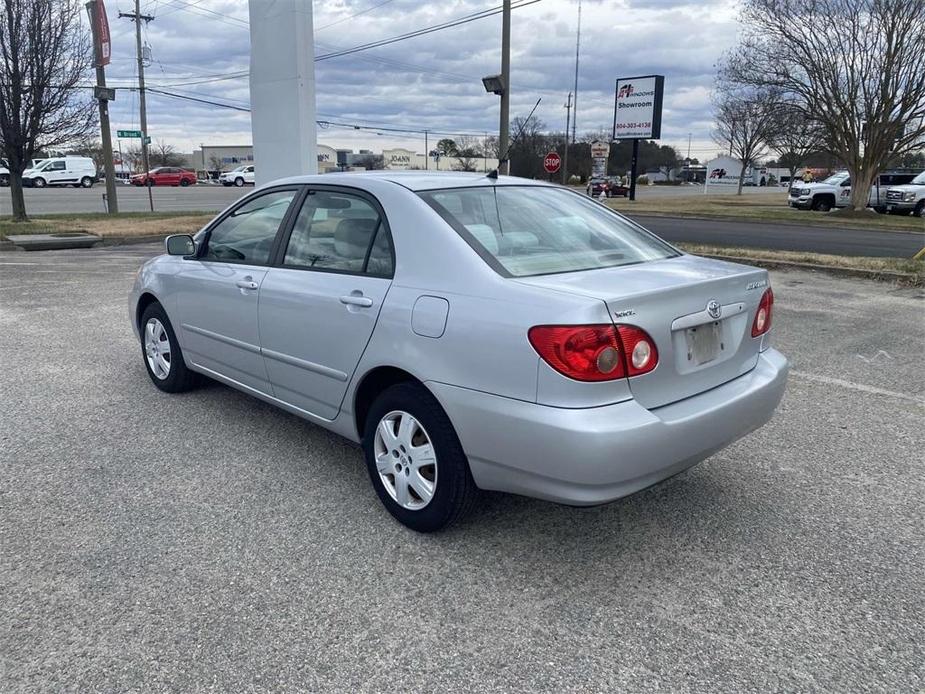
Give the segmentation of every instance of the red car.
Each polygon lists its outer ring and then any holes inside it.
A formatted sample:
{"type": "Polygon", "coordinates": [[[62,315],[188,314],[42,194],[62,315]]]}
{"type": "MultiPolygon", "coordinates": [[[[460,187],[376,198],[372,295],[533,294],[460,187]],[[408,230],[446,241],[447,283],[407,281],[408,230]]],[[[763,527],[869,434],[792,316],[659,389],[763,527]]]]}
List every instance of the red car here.
{"type": "Polygon", "coordinates": [[[197,183],[196,173],[176,167],[160,167],[145,173],[133,175],[130,180],[133,185],[140,186],[148,185],[151,186],[157,185],[186,186],[197,183]]]}
{"type": "Polygon", "coordinates": [[[617,196],[628,197],[629,191],[628,187],[619,184],[618,180],[610,178],[606,179],[596,178],[591,178],[587,185],[586,191],[589,196],[598,197],[603,190],[608,198],[617,196]]]}

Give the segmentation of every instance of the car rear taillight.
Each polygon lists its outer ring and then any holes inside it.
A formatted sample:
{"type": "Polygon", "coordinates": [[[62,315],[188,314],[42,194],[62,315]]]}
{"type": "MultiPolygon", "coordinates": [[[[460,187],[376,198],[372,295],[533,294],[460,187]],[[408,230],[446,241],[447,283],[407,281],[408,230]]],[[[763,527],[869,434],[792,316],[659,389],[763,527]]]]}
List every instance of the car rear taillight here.
{"type": "Polygon", "coordinates": [[[642,330],[633,326],[602,324],[590,325],[563,325],[535,326],[528,331],[528,339],[539,355],[553,368],[564,375],[579,381],[605,381],[642,374],[652,370],[657,364],[658,356],[654,341],[642,330]]]}
{"type": "Polygon", "coordinates": [[[774,297],[772,289],[768,288],[762,296],[753,322],[752,331],[752,337],[758,337],[766,333],[770,329],[772,321],[772,312],[774,297]]]}
{"type": "Polygon", "coordinates": [[[638,327],[626,325],[618,325],[617,330],[624,348],[624,353],[626,361],[626,371],[628,376],[637,376],[653,370],[658,363],[658,353],[654,342],[648,334],[638,327]]]}

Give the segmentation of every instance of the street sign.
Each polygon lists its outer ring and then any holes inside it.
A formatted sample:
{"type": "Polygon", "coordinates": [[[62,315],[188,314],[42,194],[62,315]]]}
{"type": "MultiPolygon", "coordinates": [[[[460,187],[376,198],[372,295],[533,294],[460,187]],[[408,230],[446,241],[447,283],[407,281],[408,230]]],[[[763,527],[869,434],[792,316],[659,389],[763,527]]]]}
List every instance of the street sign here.
{"type": "Polygon", "coordinates": [[[553,151],[546,154],[543,163],[545,171],[550,174],[556,173],[560,169],[561,163],[561,159],[558,153],[553,151]]]}
{"type": "Polygon", "coordinates": [[[116,97],[115,94],[115,88],[111,88],[99,86],[94,86],[94,99],[105,101],[114,101],[116,97]]]}
{"type": "Polygon", "coordinates": [[[147,145],[151,143],[151,137],[149,136],[147,136],[143,138],[143,142],[146,146],[147,145]]]}
{"type": "Polygon", "coordinates": [[[117,137],[122,138],[141,138],[143,133],[139,130],[117,130],[117,137]]]}
{"type": "Polygon", "coordinates": [[[610,144],[607,142],[596,140],[591,143],[591,155],[592,159],[596,159],[601,158],[605,159],[609,158],[610,144]]]}

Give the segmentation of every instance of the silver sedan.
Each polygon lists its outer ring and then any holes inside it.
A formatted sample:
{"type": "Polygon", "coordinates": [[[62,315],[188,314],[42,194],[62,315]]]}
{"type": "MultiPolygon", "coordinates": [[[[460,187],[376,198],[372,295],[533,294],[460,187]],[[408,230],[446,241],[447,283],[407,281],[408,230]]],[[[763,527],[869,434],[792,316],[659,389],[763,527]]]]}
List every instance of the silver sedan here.
{"type": "Polygon", "coordinates": [[[765,270],[685,254],[605,206],[567,189],[515,178],[443,173],[381,172],[295,177],[258,188],[218,216],[196,235],[169,237],[166,254],[143,265],[129,299],[129,313],[151,381],[161,390],[180,393],[208,377],[243,391],[362,444],[371,481],[381,501],[397,520],[418,531],[434,531],[458,519],[472,506],[480,489],[517,493],[573,505],[601,504],[645,488],[694,464],[768,421],[783,394],[789,362],[770,346],[773,296],[765,270]]]}

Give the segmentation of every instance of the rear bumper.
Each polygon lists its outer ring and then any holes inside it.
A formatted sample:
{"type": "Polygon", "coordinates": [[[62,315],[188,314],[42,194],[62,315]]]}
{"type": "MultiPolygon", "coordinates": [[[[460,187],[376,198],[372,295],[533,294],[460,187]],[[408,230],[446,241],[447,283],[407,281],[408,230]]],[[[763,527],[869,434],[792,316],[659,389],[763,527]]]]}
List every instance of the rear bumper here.
{"type": "Polygon", "coordinates": [[[596,408],[572,409],[549,407],[433,382],[427,384],[446,410],[455,427],[467,455],[476,485],[484,489],[509,492],[574,505],[592,505],[609,502],[644,488],[684,470],[769,421],[784,392],[789,366],[787,359],[773,348],[761,353],[754,370],[719,387],[665,407],[647,410],[633,400],[596,408]]]}

